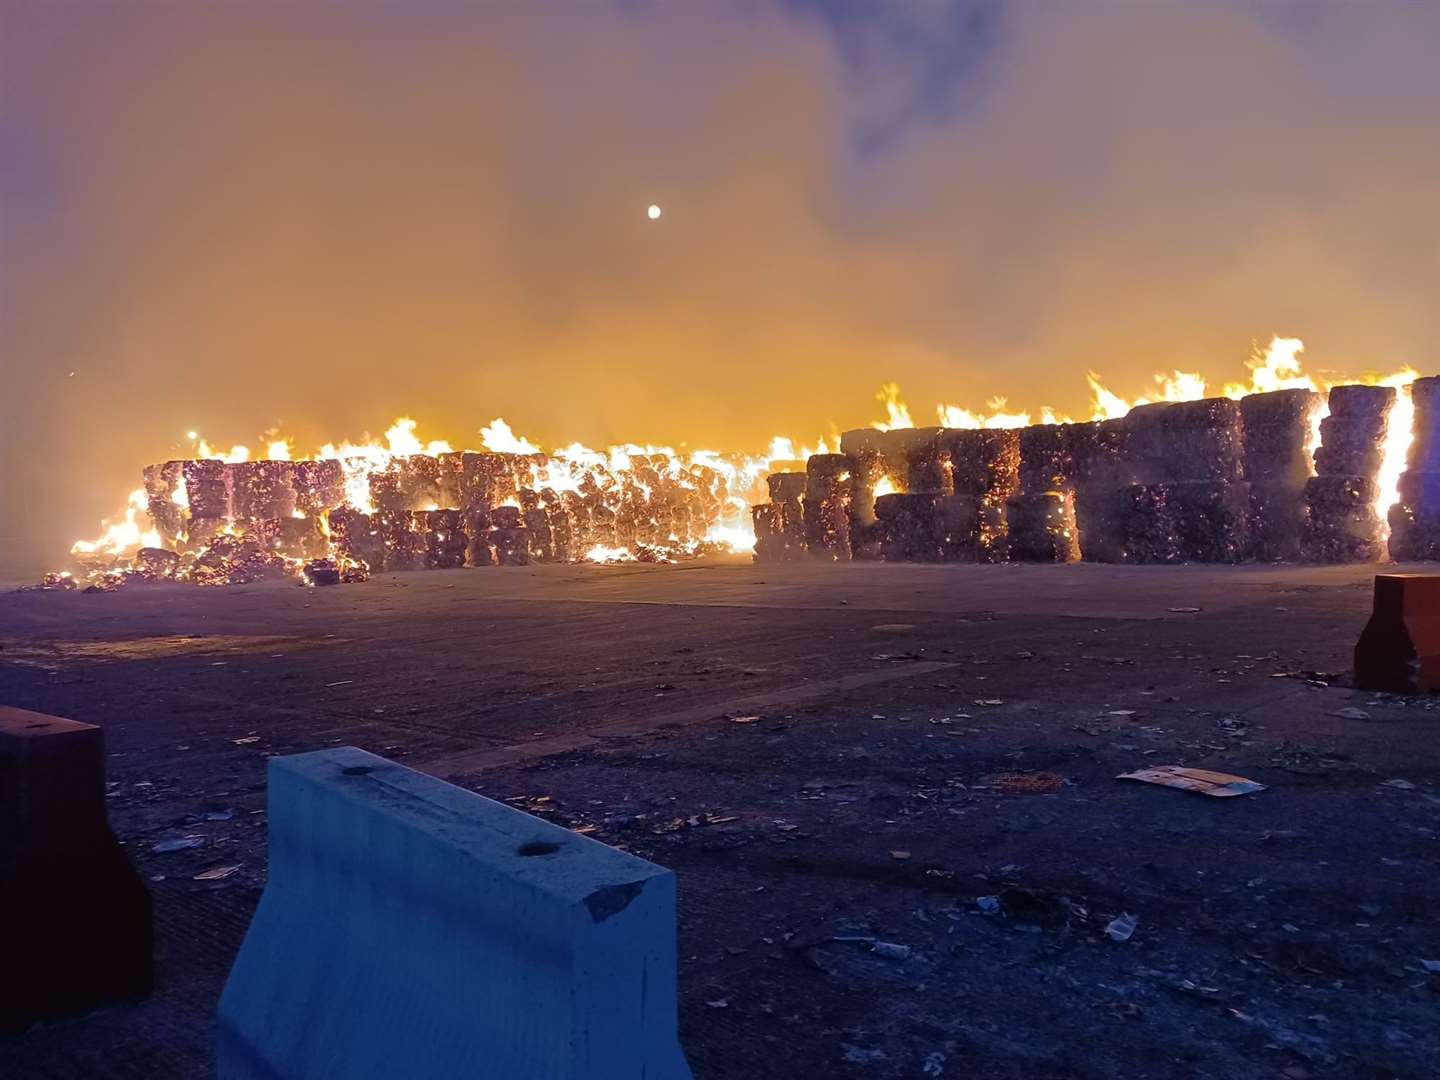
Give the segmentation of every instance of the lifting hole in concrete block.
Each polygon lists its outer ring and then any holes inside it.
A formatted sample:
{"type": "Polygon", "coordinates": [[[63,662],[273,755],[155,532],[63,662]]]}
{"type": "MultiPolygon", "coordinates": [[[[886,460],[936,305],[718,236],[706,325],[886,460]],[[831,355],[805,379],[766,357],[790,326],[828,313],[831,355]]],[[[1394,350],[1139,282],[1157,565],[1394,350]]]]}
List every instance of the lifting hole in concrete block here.
{"type": "Polygon", "coordinates": [[[676,1034],[675,885],[670,871],[509,807],[348,746],[269,762],[270,869],[266,889],[224,990],[219,1009],[218,1074],[221,1080],[392,1080],[483,1076],[519,1080],[691,1080],[676,1034]]]}

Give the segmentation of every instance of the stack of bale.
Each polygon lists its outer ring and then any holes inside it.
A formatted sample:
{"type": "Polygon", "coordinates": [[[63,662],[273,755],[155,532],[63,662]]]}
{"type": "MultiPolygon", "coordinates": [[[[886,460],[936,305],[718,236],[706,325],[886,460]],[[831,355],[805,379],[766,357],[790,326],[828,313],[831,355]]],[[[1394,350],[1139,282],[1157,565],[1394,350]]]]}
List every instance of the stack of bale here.
{"type": "Polygon", "coordinates": [[[148,466],[143,471],[144,486],[147,499],[147,510],[153,527],[167,545],[174,546],[184,530],[184,504],[177,497],[183,474],[184,462],[177,460],[148,466]]]}
{"type": "Polygon", "coordinates": [[[400,490],[407,508],[413,510],[428,510],[441,506],[440,477],[440,462],[435,456],[419,454],[397,458],[394,464],[400,490]]]}
{"type": "Polygon", "coordinates": [[[803,516],[806,549],[812,557],[833,560],[849,560],[852,554],[850,519],[851,491],[851,466],[848,458],[842,454],[817,454],[808,458],[806,470],[806,487],[803,503],[803,516]]]}
{"type": "Polygon", "coordinates": [[[1244,427],[1239,402],[1224,398],[1140,406],[1124,417],[1125,440],[1122,460],[1144,480],[1126,487],[1128,503],[1125,525],[1125,560],[1138,563],[1196,561],[1233,562],[1245,557],[1249,547],[1249,487],[1243,480],[1244,427]]]}
{"type": "Polygon", "coordinates": [[[778,472],[769,474],[766,481],[771,502],[752,507],[752,515],[756,537],[755,558],[756,562],[789,560],[801,557],[805,550],[805,526],[803,512],[803,500],[807,486],[807,474],[802,472],[778,472]]]}
{"type": "Polygon", "coordinates": [[[494,507],[490,513],[492,525],[488,539],[493,549],[494,562],[499,565],[526,565],[530,562],[529,535],[523,521],[523,513],[520,507],[508,504],[494,507]]]}
{"type": "Polygon", "coordinates": [[[1316,409],[1321,407],[1320,395],[1307,389],[1290,389],[1246,396],[1240,400],[1244,436],[1243,473],[1249,486],[1250,556],[1261,561],[1298,560],[1309,519],[1305,491],[1313,463],[1309,447],[1316,409]]]}
{"type": "MultiPolygon", "coordinates": [[[[873,428],[864,428],[841,433],[840,450],[851,462],[851,544],[853,557],[859,559],[880,558],[881,538],[875,511],[876,489],[881,480],[889,475],[884,449],[887,433],[873,428]]],[[[903,477],[898,484],[892,477],[891,484],[903,490],[903,477]]]]}
{"type": "Polygon", "coordinates": [[[489,507],[481,505],[462,510],[462,528],[467,538],[465,565],[472,567],[488,566],[494,564],[494,553],[489,539],[492,527],[489,507]]]}
{"type": "Polygon", "coordinates": [[[231,495],[231,509],[233,520],[244,526],[257,522],[293,517],[297,507],[297,496],[293,481],[295,470],[294,463],[287,461],[258,460],[229,464],[231,495]]]}
{"type": "Polygon", "coordinates": [[[1006,501],[1019,490],[1020,431],[1016,429],[973,429],[947,432],[953,494],[943,499],[940,510],[943,541],[948,559],[999,561],[1006,557],[1006,501]]]}
{"type": "Polygon", "coordinates": [[[423,520],[420,515],[407,509],[394,510],[378,510],[373,517],[373,524],[384,545],[384,568],[388,571],[405,571],[417,569],[423,564],[424,549],[423,520]]]}
{"type": "Polygon", "coordinates": [[[1105,421],[1062,425],[1069,448],[1070,477],[1067,489],[1073,502],[1082,558],[1095,562],[1120,562],[1126,558],[1126,524],[1132,511],[1129,487],[1147,478],[1144,470],[1131,453],[1129,430],[1123,418],[1105,421]]]}
{"type": "Polygon", "coordinates": [[[1075,473],[1073,447],[1077,440],[1075,429],[1088,425],[1063,424],[1034,426],[1020,430],[1018,438],[1020,460],[1017,472],[1019,489],[1007,498],[1005,504],[1007,557],[1017,561],[1068,562],[1080,558],[1073,497],[1075,473]]]}
{"type": "Polygon", "coordinates": [[[1378,479],[1389,412],[1397,392],[1389,387],[1349,385],[1332,388],[1328,397],[1330,414],[1320,422],[1321,444],[1315,453],[1315,475],[1307,482],[1305,493],[1310,519],[1303,545],[1304,556],[1311,561],[1330,563],[1378,561],[1384,551],[1376,505],[1379,493],[1378,479]]]}
{"type": "Polygon", "coordinates": [[[332,510],[329,515],[332,544],[344,562],[366,566],[372,573],[385,570],[385,543],[374,517],[347,506],[341,506],[332,510]]]}
{"type": "Polygon", "coordinates": [[[447,569],[463,567],[467,559],[468,538],[464,530],[463,515],[461,510],[445,509],[418,512],[423,524],[424,551],[423,562],[426,569],[447,569]]]}
{"type": "Polygon", "coordinates": [[[274,520],[274,529],[271,542],[274,551],[289,558],[306,560],[322,558],[327,552],[328,544],[320,526],[320,519],[308,516],[293,516],[274,520]]]}
{"type": "Polygon", "coordinates": [[[552,488],[546,487],[540,493],[550,535],[549,540],[551,555],[556,561],[565,562],[580,558],[580,552],[576,550],[576,539],[574,518],[566,508],[562,496],[552,488]]]}
{"type": "Polygon", "coordinates": [[[1415,380],[1410,389],[1414,407],[1413,436],[1407,456],[1406,469],[1399,479],[1399,499],[1389,513],[1391,532],[1389,547],[1390,557],[1399,560],[1440,559],[1440,375],[1415,380]]]}
{"type": "Polygon", "coordinates": [[[312,517],[319,517],[321,513],[340,506],[345,502],[344,471],[340,461],[331,459],[296,462],[293,480],[296,496],[296,508],[312,517]]]}
{"type": "Polygon", "coordinates": [[[948,497],[937,493],[907,493],[883,494],[874,500],[881,547],[881,557],[887,561],[941,561],[945,556],[945,550],[941,504],[948,497]]]}
{"type": "Polygon", "coordinates": [[[202,548],[223,530],[231,517],[230,478],[225,462],[217,460],[190,460],[183,463],[182,471],[189,510],[185,526],[188,546],[192,549],[202,548]]]}

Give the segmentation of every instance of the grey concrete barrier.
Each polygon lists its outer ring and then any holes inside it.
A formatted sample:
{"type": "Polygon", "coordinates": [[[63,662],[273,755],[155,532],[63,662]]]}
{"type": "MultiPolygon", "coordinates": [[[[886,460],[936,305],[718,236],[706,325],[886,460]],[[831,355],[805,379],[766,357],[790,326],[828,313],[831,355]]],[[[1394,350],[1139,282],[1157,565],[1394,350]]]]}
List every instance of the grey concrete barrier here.
{"type": "Polygon", "coordinates": [[[350,746],[271,760],[269,767],[269,879],[219,1003],[218,1070],[220,1080],[487,1079],[501,1080],[689,1080],[691,1075],[676,1034],[676,892],[672,872],[529,815],[350,746]]]}

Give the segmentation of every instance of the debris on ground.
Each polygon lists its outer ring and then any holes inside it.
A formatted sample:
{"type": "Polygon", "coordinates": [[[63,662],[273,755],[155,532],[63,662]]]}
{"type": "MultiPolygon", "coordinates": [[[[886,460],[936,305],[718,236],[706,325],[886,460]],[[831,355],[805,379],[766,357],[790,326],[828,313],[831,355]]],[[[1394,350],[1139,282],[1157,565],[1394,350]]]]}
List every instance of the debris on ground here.
{"type": "Polygon", "coordinates": [[[1123,942],[1131,938],[1136,928],[1138,922],[1135,916],[1125,913],[1114,918],[1105,928],[1105,933],[1112,941],[1123,942]]]}
{"type": "Polygon", "coordinates": [[[1167,765],[1151,767],[1119,775],[1117,779],[1128,779],[1195,792],[1215,797],[1232,797],[1265,790],[1265,785],[1242,777],[1208,770],[1167,765]]]}

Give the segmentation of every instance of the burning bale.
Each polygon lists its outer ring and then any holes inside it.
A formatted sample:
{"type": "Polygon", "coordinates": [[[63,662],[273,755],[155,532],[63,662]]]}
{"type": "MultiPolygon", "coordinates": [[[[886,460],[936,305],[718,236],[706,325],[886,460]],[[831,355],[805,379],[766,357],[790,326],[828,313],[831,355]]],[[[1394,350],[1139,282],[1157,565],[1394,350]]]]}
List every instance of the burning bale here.
{"type": "Polygon", "coordinates": [[[1440,559],[1440,376],[1416,379],[1410,390],[1413,409],[1413,434],[1407,457],[1406,466],[1398,481],[1398,500],[1390,510],[1388,520],[1391,530],[1389,549],[1391,557],[1398,560],[1440,559]]]}
{"type": "Polygon", "coordinates": [[[296,495],[295,504],[299,511],[313,518],[343,505],[345,501],[344,472],[340,461],[331,459],[296,462],[293,480],[296,495]]]}
{"type": "Polygon", "coordinates": [[[1069,562],[1079,560],[1080,552],[1073,508],[1070,498],[1061,492],[1050,491],[1037,494],[1018,494],[1010,497],[1006,504],[1007,541],[1009,556],[1012,560],[1028,562],[1069,562]]]}
{"type": "Polygon", "coordinates": [[[1020,486],[1021,432],[1015,429],[952,430],[947,433],[954,497],[971,501],[947,503],[942,515],[945,520],[946,546],[952,557],[993,561],[1003,558],[1006,533],[1005,504],[1020,486]],[[969,539],[961,543],[961,522],[974,517],[969,539]]]}
{"type": "Polygon", "coordinates": [[[909,429],[906,444],[906,477],[905,490],[910,493],[939,494],[954,494],[953,466],[950,446],[945,429],[936,428],[909,429]]]}
{"type": "Polygon", "coordinates": [[[1263,561],[1299,559],[1308,521],[1308,507],[1305,490],[1313,462],[1310,444],[1321,402],[1318,393],[1305,389],[1290,389],[1246,396],[1240,402],[1244,435],[1243,470],[1250,491],[1250,556],[1263,561]]]}
{"type": "Polygon", "coordinates": [[[1249,492],[1247,484],[1222,481],[1192,481],[1132,486],[1126,489],[1128,510],[1124,518],[1125,560],[1133,563],[1216,562],[1237,562],[1244,557],[1248,544],[1249,492]]]}
{"type": "Polygon", "coordinates": [[[173,546],[184,531],[184,516],[185,504],[181,489],[184,465],[184,461],[170,461],[165,463],[147,466],[143,471],[144,485],[147,501],[147,510],[153,526],[163,542],[173,546]]]}
{"type": "Polygon", "coordinates": [[[887,561],[939,561],[944,555],[942,538],[941,503],[945,496],[932,493],[893,493],[880,496],[875,500],[881,555],[887,561]]]}
{"type": "Polygon", "coordinates": [[[1330,413],[1320,424],[1321,444],[1314,454],[1316,475],[1306,483],[1309,522],[1302,549],[1306,558],[1318,562],[1376,561],[1385,553],[1376,506],[1379,494],[1379,476],[1388,416],[1397,395],[1394,388],[1354,385],[1333,388],[1328,396],[1330,413]]]}
{"type": "Polygon", "coordinates": [[[232,518],[240,522],[250,522],[291,517],[296,513],[297,497],[293,481],[295,468],[292,462],[263,460],[233,463],[227,466],[230,481],[232,518]]]}
{"type": "Polygon", "coordinates": [[[850,535],[851,476],[849,458],[840,454],[816,454],[807,461],[806,490],[803,506],[806,547],[812,556],[833,560],[849,560],[852,554],[850,535]]]}
{"type": "Polygon", "coordinates": [[[426,569],[447,569],[463,567],[466,561],[468,539],[463,527],[462,512],[458,510],[433,510],[420,512],[419,516],[423,522],[424,553],[423,560],[426,569]]]}

